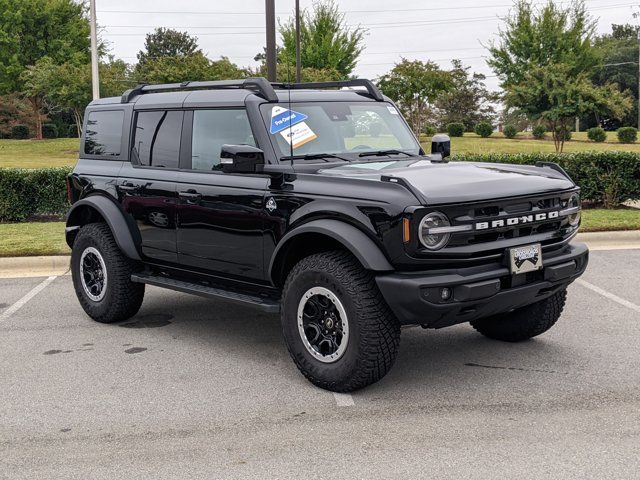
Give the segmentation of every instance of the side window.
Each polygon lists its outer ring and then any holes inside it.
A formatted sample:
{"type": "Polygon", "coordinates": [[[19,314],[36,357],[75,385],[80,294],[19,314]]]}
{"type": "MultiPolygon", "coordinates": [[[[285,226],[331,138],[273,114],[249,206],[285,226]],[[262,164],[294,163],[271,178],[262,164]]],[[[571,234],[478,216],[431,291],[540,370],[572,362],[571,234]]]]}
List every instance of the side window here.
{"type": "Polygon", "coordinates": [[[114,111],[95,111],[89,113],[85,130],[84,153],[90,155],[117,156],[121,153],[122,132],[123,128],[124,111],[120,110],[114,111]]]}
{"type": "Polygon", "coordinates": [[[134,154],[137,158],[140,165],[170,168],[178,168],[183,112],[179,111],[144,111],[137,114],[133,148],[134,154]]]}
{"type": "Polygon", "coordinates": [[[238,109],[195,110],[193,118],[192,151],[191,169],[211,171],[219,169],[221,147],[225,144],[243,144],[255,146],[255,141],[252,134],[246,111],[238,109]]]}

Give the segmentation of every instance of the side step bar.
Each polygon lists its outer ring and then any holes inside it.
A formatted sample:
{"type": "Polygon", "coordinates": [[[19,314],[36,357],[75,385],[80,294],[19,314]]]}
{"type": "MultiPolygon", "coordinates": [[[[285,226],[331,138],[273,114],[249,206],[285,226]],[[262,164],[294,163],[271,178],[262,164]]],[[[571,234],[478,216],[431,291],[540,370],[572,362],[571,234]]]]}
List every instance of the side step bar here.
{"type": "Polygon", "coordinates": [[[263,297],[256,295],[245,294],[178,280],[161,276],[138,273],[131,276],[133,282],[146,284],[210,298],[219,299],[257,308],[268,313],[278,313],[280,310],[280,302],[272,298],[263,297]]]}

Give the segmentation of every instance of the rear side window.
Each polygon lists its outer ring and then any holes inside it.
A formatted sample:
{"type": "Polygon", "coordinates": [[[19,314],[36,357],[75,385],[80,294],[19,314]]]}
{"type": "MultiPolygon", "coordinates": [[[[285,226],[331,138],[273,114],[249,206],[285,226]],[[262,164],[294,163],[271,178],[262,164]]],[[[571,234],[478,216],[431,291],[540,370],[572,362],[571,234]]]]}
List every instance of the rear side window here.
{"type": "Polygon", "coordinates": [[[117,156],[121,154],[122,133],[123,127],[124,111],[121,110],[115,111],[95,111],[89,113],[85,130],[84,153],[89,155],[112,156],[117,156]]]}
{"type": "Polygon", "coordinates": [[[137,115],[133,149],[140,165],[147,166],[170,168],[178,168],[179,162],[180,143],[183,117],[183,112],[177,111],[150,111],[148,112],[139,112],[137,115]]]}

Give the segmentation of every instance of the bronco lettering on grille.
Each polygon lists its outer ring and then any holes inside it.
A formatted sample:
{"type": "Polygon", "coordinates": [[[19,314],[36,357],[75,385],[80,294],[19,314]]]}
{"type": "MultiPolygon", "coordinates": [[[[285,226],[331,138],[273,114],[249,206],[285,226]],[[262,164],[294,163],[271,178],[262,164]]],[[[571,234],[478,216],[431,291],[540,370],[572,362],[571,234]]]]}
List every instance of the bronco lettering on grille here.
{"type": "Polygon", "coordinates": [[[475,225],[475,230],[480,230],[498,228],[508,226],[512,226],[558,218],[560,211],[552,211],[552,212],[529,214],[516,217],[512,217],[505,219],[501,219],[484,222],[477,222],[475,225]]]}

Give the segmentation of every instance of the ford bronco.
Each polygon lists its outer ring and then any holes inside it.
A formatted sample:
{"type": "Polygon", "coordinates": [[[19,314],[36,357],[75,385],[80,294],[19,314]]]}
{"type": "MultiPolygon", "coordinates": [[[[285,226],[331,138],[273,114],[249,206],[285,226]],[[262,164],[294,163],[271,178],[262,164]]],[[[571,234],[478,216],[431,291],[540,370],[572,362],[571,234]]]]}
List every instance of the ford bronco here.
{"type": "Polygon", "coordinates": [[[579,229],[581,204],[578,187],[558,165],[545,163],[527,166],[449,161],[450,143],[447,136],[434,136],[430,152],[425,152],[396,107],[370,80],[305,84],[276,84],[259,77],[241,80],[138,86],[119,97],[96,100],[87,107],[78,163],[68,178],[68,191],[72,207],[67,219],[66,240],[72,250],[71,269],[75,292],[85,312],[99,323],[121,322],[135,315],[141,306],[147,284],[280,313],[284,341],[297,367],[314,385],[345,393],[376,382],[390,370],[398,351],[402,324],[439,328],[467,322],[486,337],[511,342],[526,340],[550,329],[562,313],[569,284],[584,272],[589,257],[586,245],[571,241],[579,229]]]}

